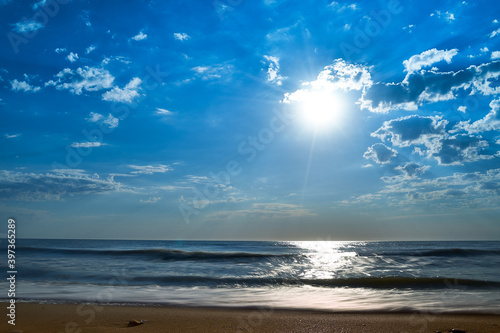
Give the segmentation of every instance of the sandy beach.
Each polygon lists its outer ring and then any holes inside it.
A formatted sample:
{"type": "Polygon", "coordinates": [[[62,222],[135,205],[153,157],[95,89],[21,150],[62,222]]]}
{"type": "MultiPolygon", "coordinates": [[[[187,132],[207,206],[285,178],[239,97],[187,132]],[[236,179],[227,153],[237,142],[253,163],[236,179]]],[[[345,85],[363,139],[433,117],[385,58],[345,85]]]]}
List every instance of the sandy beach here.
{"type": "MultiPolygon", "coordinates": [[[[336,313],[308,311],[260,309],[199,308],[158,306],[139,306],[54,304],[16,303],[16,326],[9,325],[5,316],[0,326],[0,332],[46,333],[70,333],[157,332],[240,332],[357,332],[373,333],[386,332],[449,332],[453,329],[459,329],[469,333],[500,333],[500,315],[476,314],[391,313],[336,313]],[[128,326],[131,320],[146,320],[144,324],[132,327],[128,326]]],[[[2,303],[5,308],[8,304],[2,303]]]]}

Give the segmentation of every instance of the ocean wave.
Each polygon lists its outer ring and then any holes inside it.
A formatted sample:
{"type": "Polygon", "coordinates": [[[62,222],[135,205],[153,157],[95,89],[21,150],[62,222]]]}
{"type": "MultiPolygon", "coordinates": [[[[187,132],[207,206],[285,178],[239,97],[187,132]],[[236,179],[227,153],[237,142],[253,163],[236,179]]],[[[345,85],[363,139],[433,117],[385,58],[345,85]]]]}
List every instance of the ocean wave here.
{"type": "Polygon", "coordinates": [[[448,249],[437,249],[424,251],[413,254],[416,256],[471,256],[492,255],[496,255],[500,254],[500,249],[496,250],[495,249],[489,250],[476,249],[458,248],[450,248],[448,249]]]}
{"type": "Polygon", "coordinates": [[[297,286],[304,285],[322,287],[336,287],[359,288],[384,289],[483,289],[500,289],[500,282],[492,281],[486,281],[467,279],[455,279],[423,277],[416,278],[410,277],[365,277],[322,279],[286,278],[251,277],[243,278],[232,277],[220,278],[215,278],[204,276],[174,276],[154,277],[145,276],[131,278],[131,283],[166,285],[200,286],[219,287],[244,287],[267,286],[297,286]]]}
{"type": "Polygon", "coordinates": [[[288,258],[295,257],[298,255],[290,254],[274,254],[264,253],[242,252],[220,252],[198,251],[187,251],[172,249],[157,248],[143,249],[117,250],[91,249],[79,249],[57,248],[31,247],[22,247],[17,249],[22,252],[24,251],[42,253],[65,254],[72,255],[76,254],[81,255],[88,255],[127,256],[141,256],[153,259],[168,260],[206,260],[241,259],[245,258],[250,259],[277,258],[288,258]]]}
{"type": "Polygon", "coordinates": [[[405,250],[396,252],[394,251],[366,252],[362,250],[357,252],[358,256],[365,257],[382,257],[386,256],[397,257],[401,256],[402,257],[433,257],[431,256],[440,257],[456,257],[477,256],[500,255],[500,249],[487,249],[489,250],[481,249],[459,248],[448,248],[440,249],[436,249],[420,250],[405,250]]]}

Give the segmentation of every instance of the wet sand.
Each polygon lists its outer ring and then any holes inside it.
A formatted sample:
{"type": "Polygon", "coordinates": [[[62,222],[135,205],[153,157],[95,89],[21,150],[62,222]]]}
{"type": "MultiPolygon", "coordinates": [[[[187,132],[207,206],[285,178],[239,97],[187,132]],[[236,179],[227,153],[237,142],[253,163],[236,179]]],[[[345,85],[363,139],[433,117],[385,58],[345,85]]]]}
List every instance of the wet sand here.
{"type": "MultiPolygon", "coordinates": [[[[453,329],[459,329],[469,333],[500,333],[500,315],[476,314],[455,314],[409,313],[338,313],[311,311],[260,309],[212,308],[178,307],[164,306],[142,306],[54,304],[16,303],[16,326],[8,324],[9,317],[4,315],[0,327],[0,332],[49,333],[104,333],[125,332],[129,333],[154,332],[204,332],[209,333],[242,332],[336,332],[340,333],[355,332],[373,333],[388,332],[449,332],[453,329]],[[147,320],[143,325],[128,327],[130,320],[147,320]]],[[[8,304],[2,303],[6,313],[8,304]]]]}

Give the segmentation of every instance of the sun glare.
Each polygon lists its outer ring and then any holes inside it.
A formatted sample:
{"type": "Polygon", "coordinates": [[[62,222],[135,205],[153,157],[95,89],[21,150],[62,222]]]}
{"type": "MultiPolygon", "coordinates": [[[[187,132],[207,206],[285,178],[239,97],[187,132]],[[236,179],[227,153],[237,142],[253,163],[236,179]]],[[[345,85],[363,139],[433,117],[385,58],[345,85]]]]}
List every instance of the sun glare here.
{"type": "Polygon", "coordinates": [[[344,107],[342,99],[339,95],[333,94],[330,92],[310,92],[303,99],[299,107],[299,118],[307,125],[312,127],[316,130],[329,128],[333,126],[338,125],[342,118],[344,110],[344,107]]]}

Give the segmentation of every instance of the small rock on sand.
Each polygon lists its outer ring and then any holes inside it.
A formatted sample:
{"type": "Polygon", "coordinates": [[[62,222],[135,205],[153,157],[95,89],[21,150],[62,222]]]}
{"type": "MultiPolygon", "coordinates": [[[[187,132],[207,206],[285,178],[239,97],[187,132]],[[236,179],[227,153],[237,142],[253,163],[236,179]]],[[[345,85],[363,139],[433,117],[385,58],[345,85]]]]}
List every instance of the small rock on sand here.
{"type": "Polygon", "coordinates": [[[147,321],[143,320],[131,320],[128,325],[128,327],[132,327],[141,325],[145,323],[147,321]]]}

